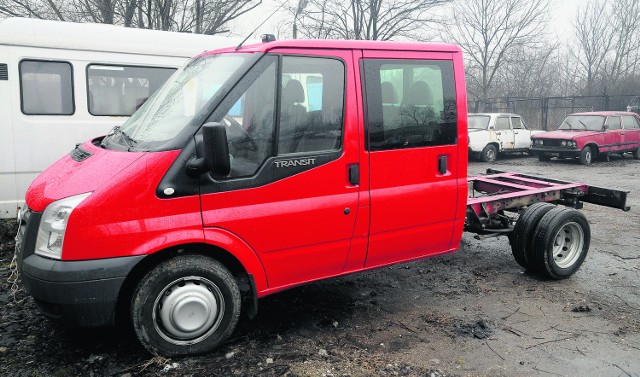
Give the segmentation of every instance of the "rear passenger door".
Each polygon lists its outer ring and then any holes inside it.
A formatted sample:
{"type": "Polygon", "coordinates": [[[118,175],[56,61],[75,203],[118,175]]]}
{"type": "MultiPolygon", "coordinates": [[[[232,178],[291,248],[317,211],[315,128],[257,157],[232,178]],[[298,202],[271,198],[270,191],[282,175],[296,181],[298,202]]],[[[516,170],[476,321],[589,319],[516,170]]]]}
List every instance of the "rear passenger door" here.
{"type": "Polygon", "coordinates": [[[630,115],[622,115],[622,119],[625,135],[624,134],[625,140],[624,139],[626,149],[636,149],[640,148],[640,123],[637,117],[630,115]]]}
{"type": "MultiPolygon", "coordinates": [[[[397,59],[398,52],[364,51],[363,72],[363,86],[365,109],[366,148],[369,160],[370,212],[370,231],[368,252],[365,267],[372,267],[444,252],[450,249],[458,206],[464,206],[464,199],[460,198],[458,178],[462,176],[466,185],[466,170],[457,163],[461,160],[458,142],[457,103],[452,54],[436,53],[402,53],[407,59],[397,59]]],[[[463,158],[466,165],[466,153],[463,158]]]]}
{"type": "Polygon", "coordinates": [[[510,118],[507,116],[500,116],[496,118],[495,129],[496,137],[500,145],[500,151],[508,151],[514,149],[515,143],[515,137],[510,125],[510,118]]]}
{"type": "Polygon", "coordinates": [[[521,117],[511,117],[512,131],[514,135],[514,149],[528,149],[531,145],[531,134],[529,130],[525,127],[521,117]]]}

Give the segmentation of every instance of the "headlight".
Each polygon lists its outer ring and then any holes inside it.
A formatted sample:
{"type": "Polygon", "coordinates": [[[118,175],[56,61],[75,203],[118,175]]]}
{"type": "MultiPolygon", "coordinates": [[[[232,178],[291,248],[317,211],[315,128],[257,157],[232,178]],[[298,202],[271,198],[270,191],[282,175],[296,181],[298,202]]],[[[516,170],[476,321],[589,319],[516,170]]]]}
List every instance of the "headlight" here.
{"type": "Polygon", "coordinates": [[[561,146],[565,147],[566,145],[567,147],[567,141],[563,141],[565,140],[561,141],[561,146]]]}
{"type": "Polygon", "coordinates": [[[39,226],[35,253],[41,256],[57,259],[61,259],[63,242],[68,220],[73,210],[87,197],[92,193],[82,194],[62,199],[48,205],[45,209],[39,226]]]}
{"type": "Polygon", "coordinates": [[[543,145],[543,140],[541,139],[535,139],[534,142],[537,145],[543,145]]]}

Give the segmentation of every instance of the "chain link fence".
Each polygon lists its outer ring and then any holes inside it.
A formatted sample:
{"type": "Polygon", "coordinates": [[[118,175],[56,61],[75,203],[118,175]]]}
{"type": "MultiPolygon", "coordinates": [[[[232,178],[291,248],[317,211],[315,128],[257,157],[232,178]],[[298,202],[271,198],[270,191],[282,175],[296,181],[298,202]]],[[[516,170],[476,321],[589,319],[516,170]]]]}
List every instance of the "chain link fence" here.
{"type": "Polygon", "coordinates": [[[628,105],[636,99],[639,95],[619,95],[615,96],[604,95],[598,96],[553,97],[533,98],[499,98],[486,100],[469,101],[468,108],[470,113],[487,112],[500,112],[513,113],[521,115],[528,127],[535,130],[555,130],[569,114],[580,112],[603,111],[626,111],[628,105]]]}

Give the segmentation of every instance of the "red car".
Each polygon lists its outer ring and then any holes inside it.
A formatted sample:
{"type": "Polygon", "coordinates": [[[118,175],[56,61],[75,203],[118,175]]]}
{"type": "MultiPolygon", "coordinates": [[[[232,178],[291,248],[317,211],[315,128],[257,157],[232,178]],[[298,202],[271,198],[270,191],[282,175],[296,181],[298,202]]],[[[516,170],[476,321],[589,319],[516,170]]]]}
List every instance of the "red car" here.
{"type": "Polygon", "coordinates": [[[532,136],[532,151],[537,154],[540,161],[546,161],[553,157],[564,158],[574,158],[578,157],[581,164],[586,165],[591,164],[592,160],[600,155],[607,155],[611,153],[621,153],[631,152],[635,159],[640,159],[640,115],[631,112],[605,111],[599,112],[577,113],[569,115],[556,131],[546,132],[532,136]]]}

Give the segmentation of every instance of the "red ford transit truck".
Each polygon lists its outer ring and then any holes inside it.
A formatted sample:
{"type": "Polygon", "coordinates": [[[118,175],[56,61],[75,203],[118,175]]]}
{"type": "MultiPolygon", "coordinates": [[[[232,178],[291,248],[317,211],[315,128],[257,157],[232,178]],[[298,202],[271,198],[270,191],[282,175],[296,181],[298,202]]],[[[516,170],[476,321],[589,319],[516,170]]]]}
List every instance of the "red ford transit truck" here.
{"type": "Polygon", "coordinates": [[[520,174],[491,171],[477,178],[467,178],[467,109],[462,55],[459,47],[443,44],[300,40],[276,41],[203,53],[174,75],[121,127],[78,146],[40,175],[30,186],[19,219],[16,253],[23,284],[45,316],[81,326],[111,326],[118,317],[130,320],[141,343],[152,353],[176,356],[210,352],[233,332],[241,311],[254,315],[261,297],[304,283],[456,251],[464,230],[488,236],[509,235],[516,262],[536,273],[560,280],[576,272],[588,252],[589,224],[578,210],[584,201],[626,210],[626,192],[520,174]]]}

